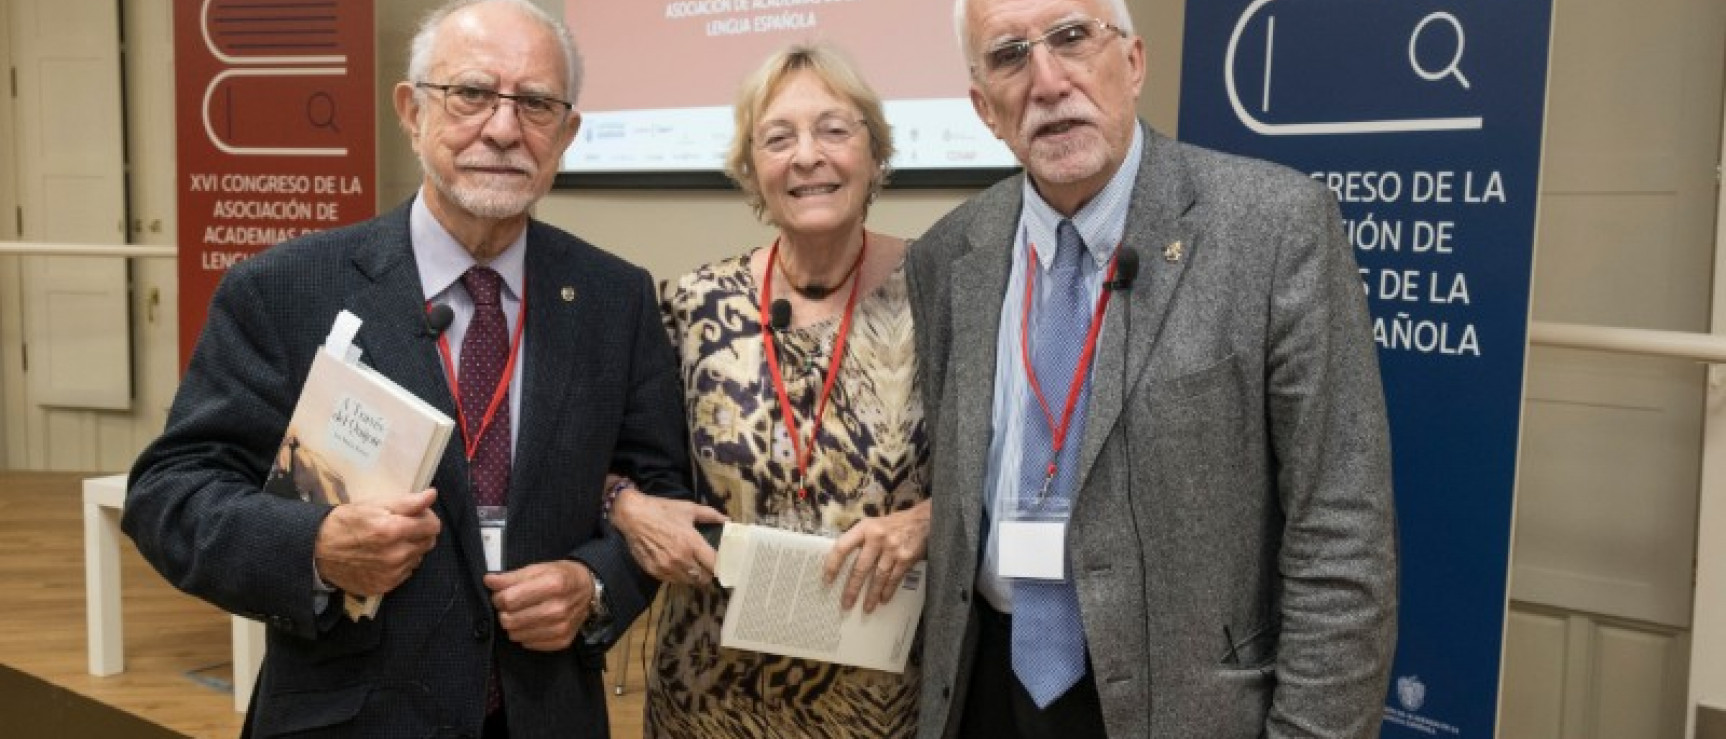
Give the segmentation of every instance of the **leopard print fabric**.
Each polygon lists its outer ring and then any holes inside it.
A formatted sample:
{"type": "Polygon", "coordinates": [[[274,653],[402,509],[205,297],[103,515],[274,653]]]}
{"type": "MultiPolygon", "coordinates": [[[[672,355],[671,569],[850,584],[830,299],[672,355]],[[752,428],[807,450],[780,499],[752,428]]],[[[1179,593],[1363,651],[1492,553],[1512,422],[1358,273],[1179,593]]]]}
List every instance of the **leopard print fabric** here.
{"type": "MultiPolygon", "coordinates": [[[[758,290],[745,254],[700,268],[664,290],[662,307],[679,359],[700,496],[738,522],[841,532],[861,518],[909,508],[927,496],[927,446],[920,395],[916,388],[912,325],[903,270],[896,271],[882,287],[858,300],[846,352],[809,466],[809,501],[796,501],[796,465],[765,362],[758,290]]],[[[920,670],[916,648],[903,675],[719,647],[720,628],[728,597],[716,584],[699,588],[671,584],[663,589],[654,668],[649,676],[644,733],[650,738],[909,737],[915,733],[920,670]]],[[[780,332],[779,358],[787,393],[806,436],[825,375],[838,320],[780,332]]]]}

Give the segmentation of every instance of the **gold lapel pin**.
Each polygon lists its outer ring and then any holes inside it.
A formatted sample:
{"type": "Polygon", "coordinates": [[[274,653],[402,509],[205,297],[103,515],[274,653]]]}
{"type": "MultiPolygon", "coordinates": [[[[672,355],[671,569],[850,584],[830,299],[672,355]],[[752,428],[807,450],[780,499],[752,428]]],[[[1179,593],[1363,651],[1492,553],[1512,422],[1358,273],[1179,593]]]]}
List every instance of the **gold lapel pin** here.
{"type": "Polygon", "coordinates": [[[563,286],[561,289],[561,297],[564,302],[573,302],[576,296],[576,291],[574,287],[570,286],[563,286]]]}
{"type": "Polygon", "coordinates": [[[1167,244],[1163,250],[1163,257],[1167,263],[1176,263],[1180,262],[1183,256],[1184,248],[1183,242],[1178,240],[1167,244]]]}

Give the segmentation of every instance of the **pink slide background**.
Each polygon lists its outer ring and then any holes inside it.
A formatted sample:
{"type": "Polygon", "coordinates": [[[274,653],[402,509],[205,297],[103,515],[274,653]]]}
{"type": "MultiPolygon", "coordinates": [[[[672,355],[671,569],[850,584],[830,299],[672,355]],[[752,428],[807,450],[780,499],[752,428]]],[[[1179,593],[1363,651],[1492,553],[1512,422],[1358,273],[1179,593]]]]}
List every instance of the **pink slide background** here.
{"type": "Polygon", "coordinates": [[[565,0],[567,20],[582,49],[588,75],[578,108],[587,111],[601,111],[722,106],[731,105],[739,82],[772,52],[793,42],[820,40],[836,44],[856,61],[865,77],[884,99],[966,98],[968,85],[952,26],[952,4],[946,0],[843,0],[771,7],[784,0],[707,0],[712,6],[732,6],[730,12],[669,18],[668,9],[686,4],[681,0],[565,0]],[[800,16],[815,14],[814,27],[754,32],[757,16],[800,16]],[[708,35],[709,23],[734,20],[748,24],[749,32],[736,35],[708,35]],[[768,6],[754,9],[756,1],[768,6]]]}

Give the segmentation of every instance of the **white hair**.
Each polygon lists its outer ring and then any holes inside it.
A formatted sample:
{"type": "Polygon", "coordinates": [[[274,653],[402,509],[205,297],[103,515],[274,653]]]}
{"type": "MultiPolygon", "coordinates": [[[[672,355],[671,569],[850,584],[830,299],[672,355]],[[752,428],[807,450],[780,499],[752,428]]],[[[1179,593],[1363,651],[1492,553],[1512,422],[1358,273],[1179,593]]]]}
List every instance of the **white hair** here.
{"type": "MultiPolygon", "coordinates": [[[[968,9],[971,0],[954,0],[954,26],[961,52],[968,65],[971,64],[973,51],[970,47],[968,9]]],[[[1135,34],[1132,18],[1124,0],[1099,0],[1107,5],[1114,18],[1104,18],[1122,29],[1129,37],[1135,34]]]]}
{"type": "Polygon", "coordinates": [[[565,79],[565,97],[572,105],[578,100],[583,74],[582,62],[574,38],[562,22],[529,0],[453,0],[433,11],[423,19],[410,45],[407,74],[409,82],[426,82],[432,61],[432,51],[436,46],[443,21],[456,12],[471,7],[487,3],[503,3],[520,10],[549,30],[558,41],[564,61],[565,79]]]}

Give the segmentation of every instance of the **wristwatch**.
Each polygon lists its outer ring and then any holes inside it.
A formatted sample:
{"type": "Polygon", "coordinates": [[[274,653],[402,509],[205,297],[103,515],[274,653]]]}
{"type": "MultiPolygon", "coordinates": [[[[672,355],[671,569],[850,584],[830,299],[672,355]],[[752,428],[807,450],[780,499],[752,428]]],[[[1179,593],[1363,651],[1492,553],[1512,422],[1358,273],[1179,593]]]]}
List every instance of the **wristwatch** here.
{"type": "Polygon", "coordinates": [[[588,618],[582,628],[583,633],[590,636],[600,633],[610,626],[612,621],[610,610],[604,598],[605,592],[605,583],[596,573],[592,573],[593,591],[588,618]]]}

